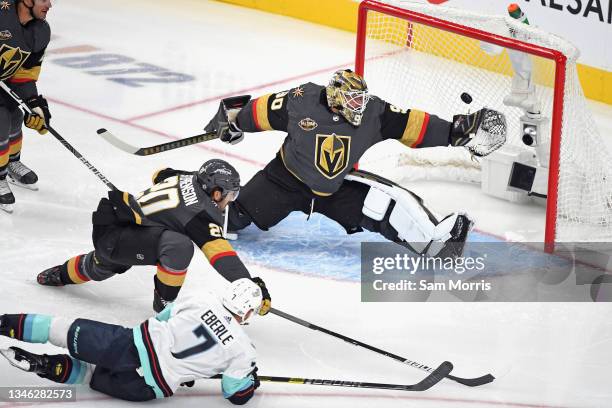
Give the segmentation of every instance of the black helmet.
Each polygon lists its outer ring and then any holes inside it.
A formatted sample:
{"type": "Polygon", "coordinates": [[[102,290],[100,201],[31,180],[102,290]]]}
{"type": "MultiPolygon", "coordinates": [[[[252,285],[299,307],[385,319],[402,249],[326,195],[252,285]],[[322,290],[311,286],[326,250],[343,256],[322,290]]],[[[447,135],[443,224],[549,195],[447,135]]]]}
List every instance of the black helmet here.
{"type": "Polygon", "coordinates": [[[225,161],[220,159],[213,159],[205,162],[200,168],[198,172],[198,180],[202,187],[209,195],[212,194],[215,189],[219,189],[224,197],[231,192],[234,192],[234,198],[236,198],[240,189],[240,177],[238,171],[231,165],[225,161]]]}

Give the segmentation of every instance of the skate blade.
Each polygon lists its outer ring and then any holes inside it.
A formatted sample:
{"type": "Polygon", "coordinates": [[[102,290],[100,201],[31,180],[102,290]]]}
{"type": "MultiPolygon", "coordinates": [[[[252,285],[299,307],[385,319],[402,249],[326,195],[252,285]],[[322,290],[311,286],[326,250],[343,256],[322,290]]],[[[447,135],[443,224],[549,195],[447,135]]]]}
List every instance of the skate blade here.
{"type": "Polygon", "coordinates": [[[29,371],[30,367],[30,363],[25,360],[19,361],[16,358],[16,354],[14,350],[10,349],[0,349],[0,354],[1,354],[8,360],[11,365],[24,371],[29,371]]]}
{"type": "Polygon", "coordinates": [[[12,204],[0,204],[0,209],[10,214],[13,213],[14,207],[14,205],[12,204]]]}
{"type": "Polygon", "coordinates": [[[27,189],[34,191],[38,191],[38,187],[36,183],[32,184],[25,184],[21,183],[9,175],[7,179],[10,183],[19,187],[27,189]]]}

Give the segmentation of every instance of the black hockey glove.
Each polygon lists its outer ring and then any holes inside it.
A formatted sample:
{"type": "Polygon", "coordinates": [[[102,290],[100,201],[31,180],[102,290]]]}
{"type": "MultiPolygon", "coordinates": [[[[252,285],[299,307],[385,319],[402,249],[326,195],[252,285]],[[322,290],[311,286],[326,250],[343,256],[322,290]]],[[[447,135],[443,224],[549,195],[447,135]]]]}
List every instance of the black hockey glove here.
{"type": "Polygon", "coordinates": [[[0,335],[10,337],[18,340],[22,340],[23,334],[23,321],[26,315],[16,314],[4,314],[0,316],[0,335]]]}
{"type": "Polygon", "coordinates": [[[243,133],[236,123],[236,118],[241,109],[248,103],[251,97],[250,95],[243,95],[223,99],[220,103],[219,109],[215,115],[205,128],[205,132],[216,132],[217,136],[221,141],[232,144],[239,143],[244,137],[243,133]]]}
{"type": "Polygon", "coordinates": [[[44,135],[48,131],[46,126],[50,124],[51,114],[49,110],[47,100],[41,95],[39,95],[30,99],[25,102],[32,112],[31,114],[26,112],[24,116],[24,123],[26,127],[36,130],[39,134],[44,135]]]}
{"type": "Polygon", "coordinates": [[[503,145],[506,141],[507,128],[506,119],[503,113],[490,109],[484,108],[474,113],[465,115],[454,115],[453,122],[449,137],[449,144],[452,146],[464,146],[474,156],[483,157],[493,152],[503,145]]]}
{"type": "Polygon", "coordinates": [[[260,384],[260,381],[257,374],[258,369],[259,368],[255,366],[250,375],[252,375],[254,380],[254,389],[255,389],[259,388],[260,384]]]}
{"type": "Polygon", "coordinates": [[[254,277],[250,279],[261,288],[262,294],[262,298],[263,298],[261,306],[259,309],[258,314],[262,316],[266,315],[270,311],[271,307],[271,297],[265,283],[260,277],[254,277]]]}

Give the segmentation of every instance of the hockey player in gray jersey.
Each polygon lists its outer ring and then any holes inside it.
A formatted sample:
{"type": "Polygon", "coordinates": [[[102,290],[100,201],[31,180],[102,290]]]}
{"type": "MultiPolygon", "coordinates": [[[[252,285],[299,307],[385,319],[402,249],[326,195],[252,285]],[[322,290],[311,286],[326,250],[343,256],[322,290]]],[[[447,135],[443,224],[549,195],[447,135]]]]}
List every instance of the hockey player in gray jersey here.
{"type": "MultiPolygon", "coordinates": [[[[223,227],[223,209],[238,196],[240,188],[239,174],[229,163],[218,159],[206,161],[197,172],[184,171],[167,168],[153,174],[153,186],[135,196],[119,191],[110,191],[108,197],[101,200],[92,218],[94,251],[76,256],[39,274],[37,279],[40,284],[50,286],[59,286],[105,280],[117,274],[125,273],[133,265],[157,265],[157,272],[154,278],[154,309],[157,313],[177,297],[185,279],[188,267],[193,255],[193,244],[200,248],[213,267],[227,280],[232,281],[242,278],[250,278],[249,272],[224,236],[223,227]]],[[[251,278],[261,287],[264,294],[264,302],[259,312],[264,315],[269,311],[271,299],[263,280],[259,278],[251,278]]]]}
{"type": "Polygon", "coordinates": [[[318,212],[339,223],[350,234],[365,229],[379,233],[388,239],[406,246],[421,255],[459,256],[473,221],[464,213],[454,213],[440,219],[433,215],[418,196],[377,175],[352,169],[367,149],[383,140],[394,139],[411,148],[424,148],[438,146],[467,149],[473,156],[485,156],[501,146],[506,139],[506,122],[502,113],[485,108],[468,115],[455,115],[452,123],[422,111],[401,109],[369,94],[365,79],[349,70],[335,72],[328,86],[307,83],[287,91],[261,96],[240,109],[232,106],[243,106],[245,97],[233,97],[222,101],[219,111],[206,127],[206,131],[216,131],[222,141],[234,144],[242,140],[244,132],[278,130],[288,132],[278,155],[242,188],[240,198],[230,206],[230,229],[239,230],[252,223],[264,231],[275,225],[293,211],[318,212]]]}
{"type": "Polygon", "coordinates": [[[120,326],[84,319],[75,320],[38,314],[5,314],[0,316],[0,335],[31,343],[49,343],[69,350],[69,354],[41,355],[32,353],[17,347],[11,347],[0,352],[12,365],[58,383],[69,384],[88,384],[93,389],[124,400],[143,401],[172,396],[179,386],[200,379],[222,374],[222,394],[234,404],[244,404],[251,398],[259,384],[256,373],[256,353],[253,345],[241,326],[256,312],[262,302],[262,293],[259,287],[249,279],[243,278],[229,284],[221,300],[211,293],[179,301],[169,306],[156,316],[131,329],[120,326]]]}
{"type": "Polygon", "coordinates": [[[0,208],[11,213],[16,200],[9,186],[8,181],[30,189],[36,189],[37,175],[21,162],[22,136],[22,123],[44,135],[47,131],[45,125],[49,123],[51,116],[46,99],[38,93],[36,84],[40,74],[43,57],[50,39],[50,29],[45,17],[52,6],[52,0],[3,0],[0,9],[0,78],[22,98],[34,113],[24,115],[12,98],[3,91],[0,91],[0,208]]]}

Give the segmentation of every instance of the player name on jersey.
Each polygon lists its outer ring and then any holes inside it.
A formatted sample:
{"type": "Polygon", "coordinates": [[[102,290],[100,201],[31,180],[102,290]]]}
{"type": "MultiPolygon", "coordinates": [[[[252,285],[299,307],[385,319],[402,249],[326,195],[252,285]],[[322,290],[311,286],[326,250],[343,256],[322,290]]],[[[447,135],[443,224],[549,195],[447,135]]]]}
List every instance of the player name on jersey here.
{"type": "Polygon", "coordinates": [[[180,189],[183,200],[185,205],[188,206],[198,203],[198,198],[193,185],[193,175],[180,175],[180,189]]]}
{"type": "Polygon", "coordinates": [[[211,331],[218,339],[222,343],[220,344],[226,345],[226,343],[232,341],[233,337],[229,332],[229,331],[226,327],[209,308],[201,317],[201,318],[211,331]]]}

